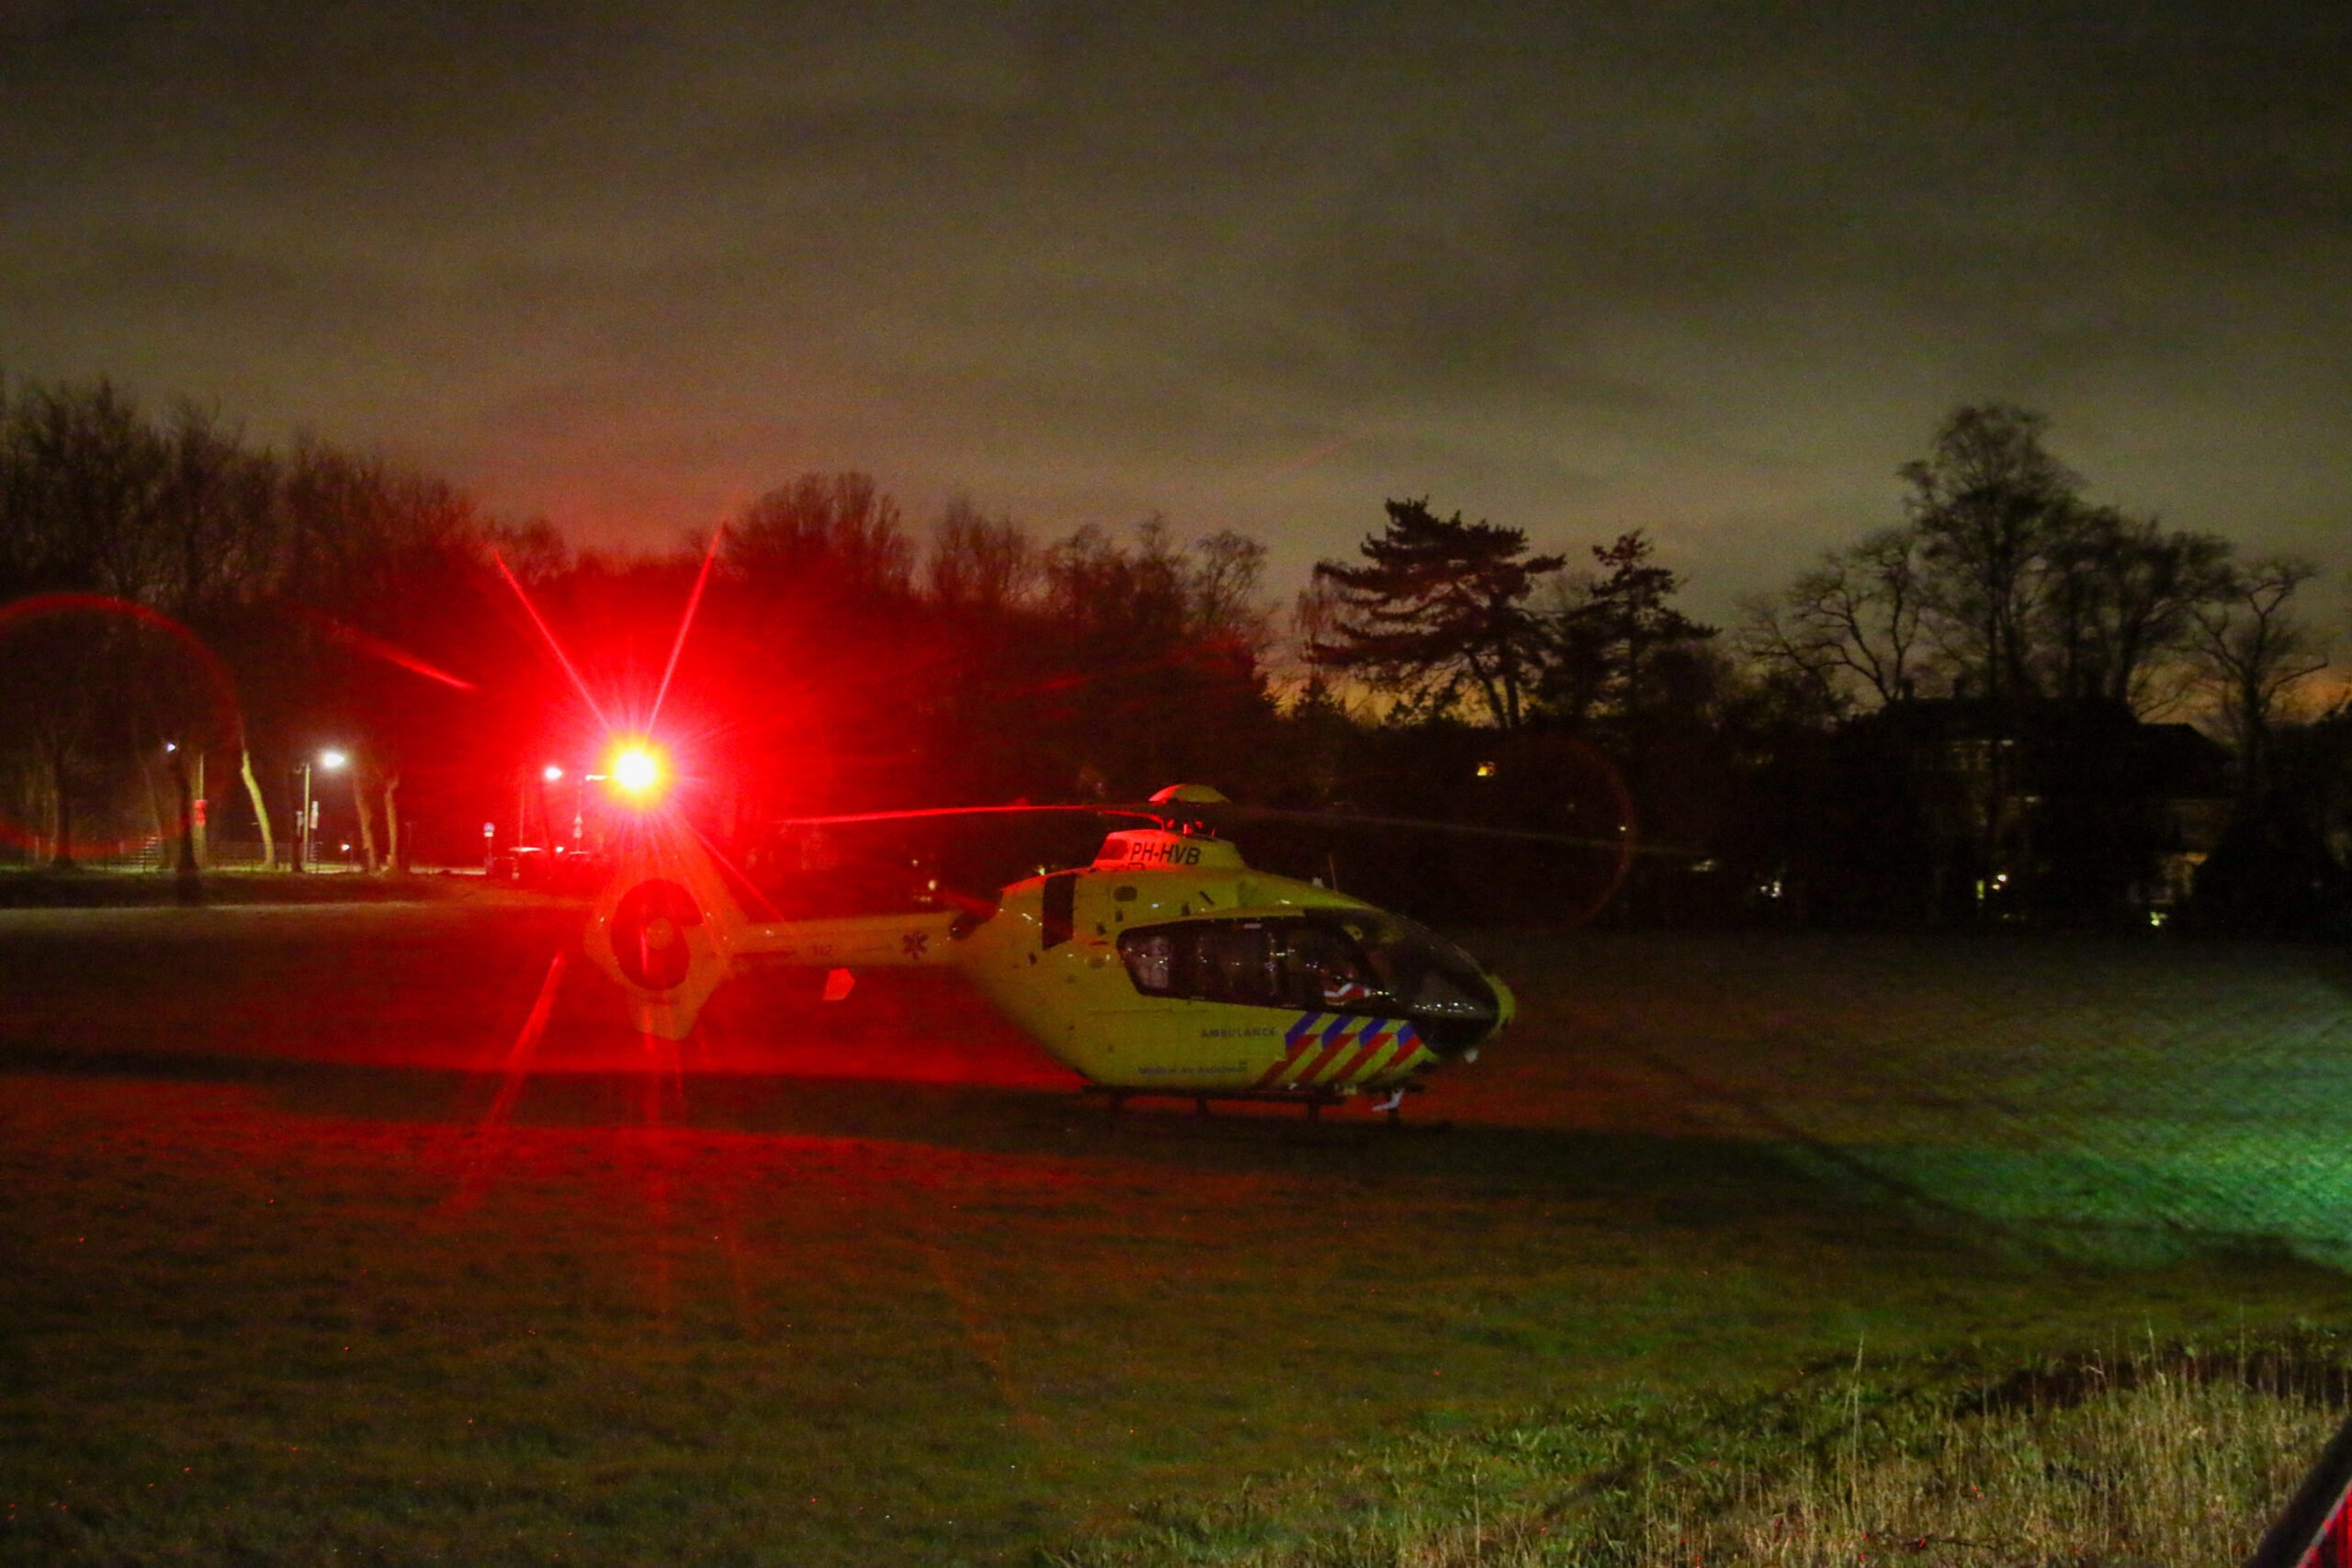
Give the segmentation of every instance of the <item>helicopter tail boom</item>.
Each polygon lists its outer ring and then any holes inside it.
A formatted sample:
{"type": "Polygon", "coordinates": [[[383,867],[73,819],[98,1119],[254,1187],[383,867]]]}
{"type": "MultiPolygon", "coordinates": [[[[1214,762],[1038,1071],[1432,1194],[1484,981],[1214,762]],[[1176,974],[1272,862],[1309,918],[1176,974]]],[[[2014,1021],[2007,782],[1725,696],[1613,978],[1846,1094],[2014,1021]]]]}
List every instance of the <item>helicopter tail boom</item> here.
{"type": "Polygon", "coordinates": [[[738,965],[863,968],[884,967],[935,967],[947,964],[956,923],[963,917],[952,909],[766,922],[747,925],[737,936],[733,951],[738,965]]]}
{"type": "Polygon", "coordinates": [[[634,1025],[662,1038],[684,1039],[714,990],[730,975],[748,969],[938,966],[951,961],[954,938],[967,916],[954,909],[794,920],[755,920],[746,913],[736,886],[690,825],[673,813],[654,811],[635,820],[618,859],[616,874],[597,901],[584,937],[588,955],[626,994],[634,1025]]]}

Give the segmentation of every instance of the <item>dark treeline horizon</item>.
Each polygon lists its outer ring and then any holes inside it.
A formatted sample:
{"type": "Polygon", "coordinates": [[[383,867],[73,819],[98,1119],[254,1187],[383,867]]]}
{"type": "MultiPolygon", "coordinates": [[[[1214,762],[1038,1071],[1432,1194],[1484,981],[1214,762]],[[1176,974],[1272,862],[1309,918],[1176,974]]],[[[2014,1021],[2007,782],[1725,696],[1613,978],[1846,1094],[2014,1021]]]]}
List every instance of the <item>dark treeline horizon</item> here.
{"type": "Polygon", "coordinates": [[[106,382],[10,388],[0,403],[0,813],[16,858],[33,863],[175,833],[181,795],[202,802],[213,838],[260,840],[284,862],[303,759],[332,744],[352,760],[328,789],[371,867],[478,857],[482,822],[549,836],[576,808],[532,781],[555,762],[576,793],[615,734],[658,724],[699,810],[739,841],[777,816],[944,804],[1138,798],[1166,783],[1204,782],[1262,805],[1519,826],[1688,853],[1496,858],[1417,845],[1290,847],[1355,886],[1449,915],[1579,913],[1614,892],[1611,918],[1823,919],[1875,923],[2145,919],[2151,910],[2307,930],[2341,917],[2346,812],[2346,716],[2300,710],[2324,642],[2297,597],[2313,570],[2098,503],[2048,446],[2041,415],[1996,403],[1957,409],[1904,474],[1903,515],[1808,564],[1726,630],[1690,620],[1644,532],[1541,555],[1524,532],[1393,497],[1352,559],[1323,561],[1292,605],[1272,599],[1261,543],[1227,528],[1185,540],[1161,517],[1045,539],[961,498],[918,524],[867,474],[801,474],[724,521],[692,637],[673,647],[708,539],[643,552],[576,549],[548,522],[497,519],[441,479],[307,438],[271,447],[193,404],[155,412],[106,382]],[[576,667],[584,699],[536,626],[536,611],[576,667]],[[95,597],[140,607],[159,620],[94,608],[95,597]]]}

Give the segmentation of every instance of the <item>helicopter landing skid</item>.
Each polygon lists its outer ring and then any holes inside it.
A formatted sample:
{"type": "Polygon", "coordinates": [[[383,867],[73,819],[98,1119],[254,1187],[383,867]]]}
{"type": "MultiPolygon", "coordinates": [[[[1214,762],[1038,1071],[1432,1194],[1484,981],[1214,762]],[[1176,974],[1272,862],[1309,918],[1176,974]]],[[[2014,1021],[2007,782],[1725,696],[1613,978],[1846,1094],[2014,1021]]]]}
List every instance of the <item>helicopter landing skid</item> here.
{"type": "MultiPolygon", "coordinates": [[[[1130,1099],[1189,1100],[1194,1102],[1196,1116],[1209,1117],[1211,1102],[1224,1101],[1305,1107],[1309,1122],[1319,1121],[1323,1110],[1357,1097],[1335,1089],[1319,1088],[1269,1090],[1224,1090],[1203,1093],[1172,1087],[1166,1089],[1109,1088],[1089,1084],[1081,1092],[1103,1097],[1109,1112],[1117,1114],[1130,1099]]],[[[1406,1094],[1423,1092],[1425,1086],[1418,1082],[1403,1085],[1371,1107],[1374,1111],[1384,1115],[1391,1125],[1401,1125],[1401,1109],[1406,1094]]]]}

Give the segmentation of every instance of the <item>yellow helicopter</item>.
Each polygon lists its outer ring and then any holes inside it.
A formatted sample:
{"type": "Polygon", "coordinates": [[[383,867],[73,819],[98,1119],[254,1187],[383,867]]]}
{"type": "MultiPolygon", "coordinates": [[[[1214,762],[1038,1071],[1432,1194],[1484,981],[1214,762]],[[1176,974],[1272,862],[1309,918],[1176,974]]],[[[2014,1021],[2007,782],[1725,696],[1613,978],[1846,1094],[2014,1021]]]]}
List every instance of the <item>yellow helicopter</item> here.
{"type": "MultiPolygon", "coordinates": [[[[952,968],[1032,1040],[1118,1104],[1132,1096],[1272,1100],[1321,1108],[1366,1093],[1393,1119],[1406,1093],[1439,1066],[1474,1059],[1514,1018],[1512,991],[1457,946],[1409,919],[1322,886],[1250,868],[1234,844],[1201,829],[1203,811],[1227,802],[1207,786],[1177,785],[1136,807],[978,807],[804,819],[813,825],[1064,809],[1143,824],[1110,831],[1091,863],[1013,882],[988,903],[903,913],[788,919],[754,917],[763,898],[675,809],[646,805],[627,825],[615,874],[595,905],[584,937],[588,955],[625,993],[636,1026],[668,1040],[684,1039],[715,988],[730,976],[761,969],[952,968]]],[[[615,775],[639,800],[654,793],[657,763],[623,760],[615,775]]]]}

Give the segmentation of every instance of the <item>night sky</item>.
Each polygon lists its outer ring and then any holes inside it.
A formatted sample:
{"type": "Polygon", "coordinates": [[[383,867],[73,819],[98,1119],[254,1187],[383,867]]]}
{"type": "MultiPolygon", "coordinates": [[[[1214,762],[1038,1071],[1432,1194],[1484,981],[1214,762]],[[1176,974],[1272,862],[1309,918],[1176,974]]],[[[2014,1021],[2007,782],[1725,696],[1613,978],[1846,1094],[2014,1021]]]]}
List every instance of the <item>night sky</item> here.
{"type": "Polygon", "coordinates": [[[1164,510],[1186,536],[1230,523],[1271,542],[1279,590],[1380,523],[1383,498],[1419,494],[1566,548],[1646,526],[1712,615],[1898,511],[1894,470],[1956,402],[1998,398],[2041,408],[2096,497],[2343,568],[2352,554],[2352,5],[1668,4],[1151,6],[112,4],[0,0],[0,369],[12,380],[115,377],[154,402],[191,394],[275,441],[300,428],[432,466],[508,513],[543,513],[583,542],[662,546],[804,468],[868,468],[922,521],[956,491],[1051,534],[1164,510]]]}

